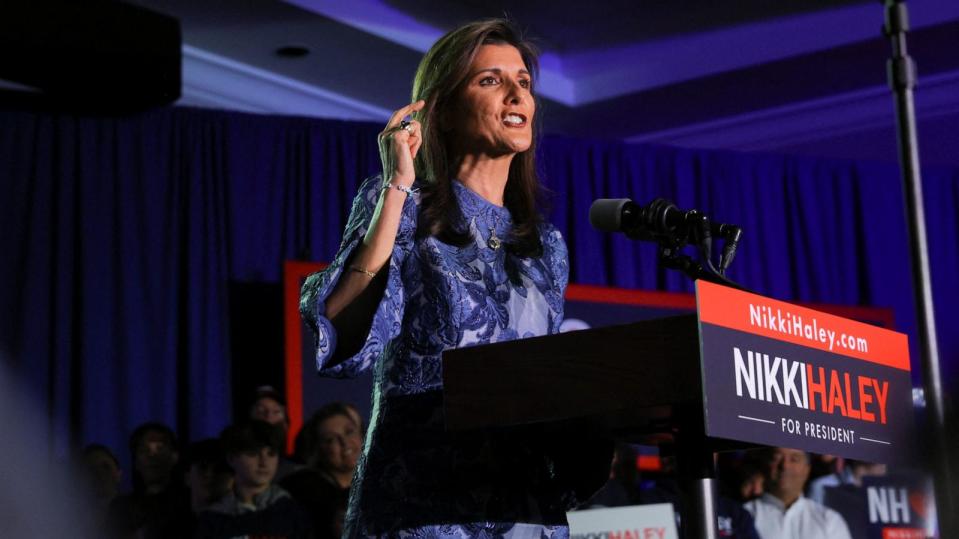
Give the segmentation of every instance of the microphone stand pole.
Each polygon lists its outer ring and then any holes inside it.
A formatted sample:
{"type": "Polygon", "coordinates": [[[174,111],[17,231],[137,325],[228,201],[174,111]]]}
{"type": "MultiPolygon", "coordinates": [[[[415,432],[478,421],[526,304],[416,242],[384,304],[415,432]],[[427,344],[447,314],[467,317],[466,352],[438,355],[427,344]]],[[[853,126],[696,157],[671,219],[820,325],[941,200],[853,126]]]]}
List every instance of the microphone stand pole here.
{"type": "Polygon", "coordinates": [[[906,44],[906,33],[908,29],[908,14],[904,0],[885,0],[885,19],[884,32],[891,40],[893,54],[887,65],[889,82],[895,95],[897,118],[897,133],[910,245],[910,255],[927,412],[926,421],[931,422],[931,452],[940,537],[959,537],[959,528],[954,512],[959,503],[956,497],[956,484],[955,470],[949,459],[949,451],[952,421],[946,409],[941,380],[928,255],[913,96],[916,76],[914,63],[908,55],[906,44]]]}

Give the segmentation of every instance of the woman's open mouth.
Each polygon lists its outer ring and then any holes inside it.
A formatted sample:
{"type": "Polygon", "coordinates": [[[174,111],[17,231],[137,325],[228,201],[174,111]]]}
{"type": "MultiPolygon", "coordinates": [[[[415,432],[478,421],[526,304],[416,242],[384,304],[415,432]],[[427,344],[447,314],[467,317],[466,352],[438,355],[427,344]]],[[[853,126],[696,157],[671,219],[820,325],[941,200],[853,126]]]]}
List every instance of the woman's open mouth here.
{"type": "Polygon", "coordinates": [[[508,127],[525,127],[527,123],[527,117],[519,113],[514,112],[510,112],[505,115],[502,121],[508,127]]]}

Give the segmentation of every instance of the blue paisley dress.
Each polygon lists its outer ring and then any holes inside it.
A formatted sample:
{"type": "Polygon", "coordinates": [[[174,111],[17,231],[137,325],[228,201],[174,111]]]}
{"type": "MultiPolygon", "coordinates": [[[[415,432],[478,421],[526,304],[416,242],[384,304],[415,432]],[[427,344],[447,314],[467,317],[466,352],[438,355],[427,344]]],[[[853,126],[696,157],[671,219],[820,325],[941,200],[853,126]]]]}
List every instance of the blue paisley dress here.
{"type": "Polygon", "coordinates": [[[568,537],[565,511],[577,502],[576,489],[564,484],[550,455],[561,438],[528,429],[458,433],[445,432],[442,411],[441,353],[448,349],[496,342],[557,332],[563,315],[563,297],[568,277],[567,249],[559,232],[550,225],[541,225],[542,257],[520,258],[489,246],[491,234],[508,239],[512,219],[507,209],[493,205],[455,180],[454,188],[465,222],[475,241],[464,247],[450,246],[430,236],[417,238],[418,194],[406,199],[392,257],[387,266],[387,283],[364,344],[354,356],[334,362],[337,334],[325,314],[324,300],[332,290],[351,255],[364,238],[377,202],[381,180],[377,176],[366,181],[355,199],[340,251],[326,271],[309,276],[302,290],[300,310],[316,331],[316,362],[321,375],[350,378],[367,369],[374,368],[374,393],[370,427],[352,487],[344,537],[452,538],[483,537],[568,537]]]}

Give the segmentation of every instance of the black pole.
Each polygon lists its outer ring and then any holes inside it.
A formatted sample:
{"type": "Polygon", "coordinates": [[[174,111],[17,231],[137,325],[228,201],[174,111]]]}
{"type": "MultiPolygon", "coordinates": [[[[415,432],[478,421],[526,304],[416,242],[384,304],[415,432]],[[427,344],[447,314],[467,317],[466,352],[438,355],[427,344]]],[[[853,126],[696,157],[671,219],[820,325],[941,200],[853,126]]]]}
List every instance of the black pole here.
{"type": "Polygon", "coordinates": [[[893,55],[887,64],[889,83],[895,95],[897,118],[897,134],[910,245],[910,258],[917,317],[924,390],[927,411],[928,433],[931,437],[929,447],[933,471],[940,536],[946,538],[959,537],[959,529],[955,512],[957,507],[955,470],[949,458],[949,446],[952,420],[946,408],[941,380],[928,255],[913,94],[916,78],[915,66],[907,51],[906,34],[909,28],[907,9],[904,0],[885,0],[885,18],[884,33],[891,39],[893,55]]]}
{"type": "Polygon", "coordinates": [[[678,476],[682,502],[680,536],[684,539],[719,539],[717,523],[717,497],[718,489],[713,450],[704,434],[703,412],[700,407],[690,409],[682,407],[677,411],[681,426],[674,434],[674,446],[678,476]]]}

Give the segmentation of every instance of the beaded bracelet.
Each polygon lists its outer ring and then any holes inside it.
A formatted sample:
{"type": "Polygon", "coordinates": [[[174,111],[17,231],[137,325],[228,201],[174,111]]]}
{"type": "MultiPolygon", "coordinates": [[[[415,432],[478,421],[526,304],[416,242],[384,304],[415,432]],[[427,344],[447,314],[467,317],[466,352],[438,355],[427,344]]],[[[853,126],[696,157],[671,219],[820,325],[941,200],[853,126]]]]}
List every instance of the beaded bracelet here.
{"type": "Polygon", "coordinates": [[[413,188],[409,186],[405,186],[397,183],[387,182],[383,184],[381,189],[386,190],[392,188],[400,191],[406,193],[409,197],[420,190],[417,188],[413,188]]]}
{"type": "Polygon", "coordinates": [[[376,273],[355,265],[351,265],[347,267],[353,271],[365,274],[372,279],[376,277],[376,273]]]}

